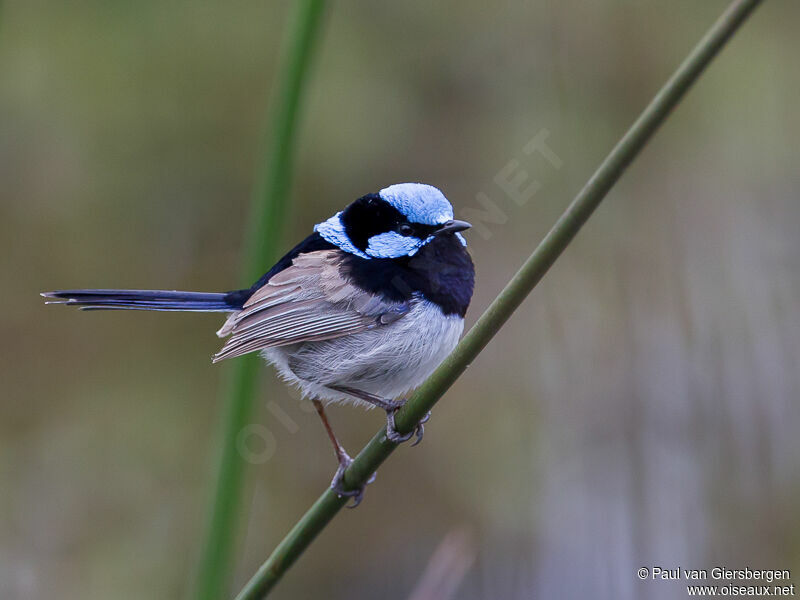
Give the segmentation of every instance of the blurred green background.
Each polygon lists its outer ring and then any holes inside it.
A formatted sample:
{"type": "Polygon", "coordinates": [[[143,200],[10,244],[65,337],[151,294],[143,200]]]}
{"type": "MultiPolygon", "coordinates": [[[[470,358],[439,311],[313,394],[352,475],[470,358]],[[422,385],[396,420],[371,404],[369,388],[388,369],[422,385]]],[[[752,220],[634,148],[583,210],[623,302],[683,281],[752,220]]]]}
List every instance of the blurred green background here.
{"type": "MultiPolygon", "coordinates": [[[[686,595],[679,583],[638,581],[638,566],[800,568],[800,205],[798,24],[800,3],[772,0],[756,12],[648,147],[542,284],[436,409],[420,448],[403,448],[380,470],[360,509],[338,516],[276,590],[275,598],[430,598],[435,585],[457,587],[457,598],[674,598],[686,595]]],[[[237,288],[242,237],[288,3],[153,1],[142,2],[7,0],[0,8],[0,334],[0,598],[182,598],[187,592],[205,523],[224,366],[212,366],[219,315],[80,312],[44,306],[37,292],[66,287],[135,287],[217,291],[237,288]]],[[[418,2],[384,3],[357,0],[332,2],[307,98],[285,248],[355,197],[398,181],[423,181],[442,187],[461,217],[484,223],[468,235],[479,278],[468,322],[474,322],[622,133],[727,3],[723,1],[418,2]],[[509,173],[525,173],[532,197],[521,205],[497,183],[509,173]],[[557,164],[522,148],[538,134],[558,158],[557,164]]],[[[259,415],[245,444],[252,466],[235,588],[244,582],[328,482],[336,464],[318,419],[266,369],[259,415]]],[[[380,414],[343,407],[331,409],[332,425],[354,452],[383,424],[380,414]]]]}

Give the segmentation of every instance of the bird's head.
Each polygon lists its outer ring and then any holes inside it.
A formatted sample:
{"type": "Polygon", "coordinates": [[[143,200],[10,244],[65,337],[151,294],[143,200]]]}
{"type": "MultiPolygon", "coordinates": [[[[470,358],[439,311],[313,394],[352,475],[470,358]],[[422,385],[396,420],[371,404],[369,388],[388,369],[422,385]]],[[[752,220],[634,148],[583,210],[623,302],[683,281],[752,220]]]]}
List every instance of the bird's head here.
{"type": "Polygon", "coordinates": [[[375,194],[369,194],[358,199],[329,219],[315,226],[315,230],[326,240],[343,250],[364,258],[398,258],[412,256],[423,246],[439,236],[456,235],[464,246],[466,242],[459,232],[469,228],[470,224],[463,221],[453,220],[453,208],[442,192],[433,186],[417,183],[403,183],[390,186],[375,194]]]}

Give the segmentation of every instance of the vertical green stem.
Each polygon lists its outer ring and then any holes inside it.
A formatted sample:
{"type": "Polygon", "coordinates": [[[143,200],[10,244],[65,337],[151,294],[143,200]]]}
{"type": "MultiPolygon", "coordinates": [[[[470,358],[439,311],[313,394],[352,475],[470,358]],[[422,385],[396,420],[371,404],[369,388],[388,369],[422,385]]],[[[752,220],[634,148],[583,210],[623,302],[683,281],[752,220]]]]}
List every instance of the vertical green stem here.
{"type": "MultiPolygon", "coordinates": [[[[281,234],[285,221],[300,111],[315,43],[319,36],[325,4],[325,0],[298,0],[293,6],[293,13],[286,35],[270,118],[263,161],[252,201],[243,262],[243,279],[249,286],[276,260],[281,244],[281,234]]],[[[227,595],[231,574],[240,518],[246,465],[237,448],[237,437],[253,416],[258,369],[258,356],[250,355],[237,360],[231,365],[230,383],[225,400],[225,413],[210,518],[198,565],[195,596],[199,600],[219,600],[227,595]]]]}
{"type": "MultiPolygon", "coordinates": [[[[477,356],[505,323],[568,245],[622,174],[711,61],[761,0],[735,0],[700,41],[605,159],[521,268],[495,299],[455,350],[409,400],[396,417],[397,430],[406,434],[434,405],[477,356]]],[[[339,497],[327,488],[314,504],[300,519],[237,596],[237,600],[257,600],[266,597],[286,572],[344,505],[348,499],[339,497]]],[[[386,438],[385,429],[378,432],[357,456],[345,473],[345,481],[352,489],[364,484],[369,477],[397,446],[386,438]]]]}

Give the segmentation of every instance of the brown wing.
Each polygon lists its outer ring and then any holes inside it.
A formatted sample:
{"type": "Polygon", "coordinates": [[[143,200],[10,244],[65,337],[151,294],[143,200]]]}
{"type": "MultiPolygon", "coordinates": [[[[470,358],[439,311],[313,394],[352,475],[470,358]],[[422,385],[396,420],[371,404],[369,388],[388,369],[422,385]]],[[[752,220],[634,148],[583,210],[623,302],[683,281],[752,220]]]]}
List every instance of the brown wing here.
{"type": "Polygon", "coordinates": [[[217,334],[221,337],[231,335],[223,347],[213,358],[214,362],[267,348],[307,341],[323,340],[356,333],[391,323],[406,314],[409,308],[406,302],[389,303],[354,286],[340,275],[339,250],[323,250],[300,255],[294,259],[292,265],[276,274],[247,301],[241,311],[232,314],[217,334]]]}

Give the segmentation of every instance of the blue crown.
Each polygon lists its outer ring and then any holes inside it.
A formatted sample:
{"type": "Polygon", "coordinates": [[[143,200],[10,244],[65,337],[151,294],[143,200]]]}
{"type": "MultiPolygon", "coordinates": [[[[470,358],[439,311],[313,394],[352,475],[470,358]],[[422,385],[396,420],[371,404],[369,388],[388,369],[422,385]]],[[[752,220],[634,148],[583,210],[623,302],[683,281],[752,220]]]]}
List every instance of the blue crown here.
{"type": "Polygon", "coordinates": [[[430,185],[418,183],[402,183],[389,186],[379,191],[379,196],[403,214],[409,221],[427,225],[438,225],[454,218],[452,206],[439,189],[430,185]]]}

